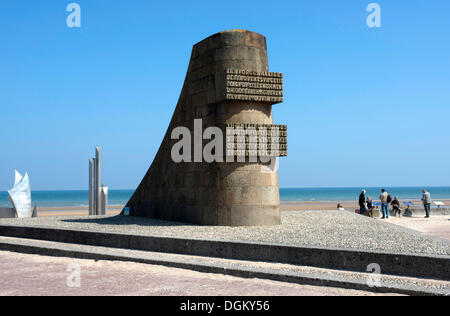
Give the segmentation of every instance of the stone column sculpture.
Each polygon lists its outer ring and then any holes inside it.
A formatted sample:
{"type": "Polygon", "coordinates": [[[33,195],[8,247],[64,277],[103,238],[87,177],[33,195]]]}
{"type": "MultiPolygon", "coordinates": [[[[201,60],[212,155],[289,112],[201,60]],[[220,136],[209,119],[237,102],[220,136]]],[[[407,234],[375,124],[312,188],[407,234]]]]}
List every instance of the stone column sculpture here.
{"type": "Polygon", "coordinates": [[[95,165],[95,159],[89,159],[89,215],[95,215],[95,165]]]}
{"type": "Polygon", "coordinates": [[[108,208],[108,188],[102,185],[102,151],[100,147],[96,147],[95,152],[95,158],[89,160],[89,215],[106,215],[108,208]]]}
{"type": "Polygon", "coordinates": [[[101,215],[101,205],[102,197],[101,192],[102,180],[101,175],[102,177],[102,168],[101,153],[101,149],[100,147],[96,147],[95,152],[96,152],[95,157],[95,205],[96,215],[101,215]]]}
{"type": "Polygon", "coordinates": [[[108,211],[108,187],[102,186],[101,191],[101,204],[100,215],[104,216],[107,215],[108,211]]]}
{"type": "Polygon", "coordinates": [[[188,70],[181,94],[166,135],[154,161],[141,183],[127,205],[131,216],[137,216],[207,225],[237,226],[274,225],[280,224],[279,192],[277,170],[268,162],[258,158],[256,161],[249,158],[249,153],[270,148],[270,141],[281,141],[280,150],[272,151],[271,158],[287,155],[287,135],[286,126],[273,126],[272,104],[283,102],[283,74],[269,72],[266,42],[265,37],[256,33],[238,30],[218,33],[194,45],[188,70]],[[193,157],[192,161],[175,162],[172,158],[172,148],[180,139],[172,139],[172,132],[178,127],[186,127],[197,140],[208,127],[220,127],[226,135],[223,140],[227,158],[236,156],[235,150],[242,156],[240,162],[227,159],[222,162],[207,163],[201,156],[203,146],[212,140],[200,140],[200,144],[194,140],[191,149],[193,157]],[[252,141],[250,136],[245,134],[245,128],[252,129],[258,143],[252,141]],[[275,128],[279,131],[275,134],[264,134],[275,128]],[[229,132],[237,129],[242,130],[243,134],[229,132]]]}

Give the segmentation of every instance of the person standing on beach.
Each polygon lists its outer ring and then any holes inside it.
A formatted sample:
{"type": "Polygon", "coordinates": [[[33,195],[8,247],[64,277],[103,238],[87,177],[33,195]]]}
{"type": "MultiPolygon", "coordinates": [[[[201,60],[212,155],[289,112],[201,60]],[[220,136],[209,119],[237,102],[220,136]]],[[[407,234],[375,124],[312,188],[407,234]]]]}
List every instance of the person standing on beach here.
{"type": "Polygon", "coordinates": [[[424,188],[423,192],[422,201],[423,202],[426,214],[425,218],[430,218],[431,206],[431,202],[432,202],[430,193],[425,190],[424,188]]]}
{"type": "Polygon", "coordinates": [[[366,190],[362,190],[362,191],[359,197],[360,215],[364,215],[367,210],[366,201],[366,196],[365,198],[366,190]]]}
{"type": "Polygon", "coordinates": [[[382,219],[389,219],[389,204],[388,199],[389,195],[384,188],[381,190],[382,194],[380,195],[380,199],[382,206],[382,212],[383,216],[382,219]]]}

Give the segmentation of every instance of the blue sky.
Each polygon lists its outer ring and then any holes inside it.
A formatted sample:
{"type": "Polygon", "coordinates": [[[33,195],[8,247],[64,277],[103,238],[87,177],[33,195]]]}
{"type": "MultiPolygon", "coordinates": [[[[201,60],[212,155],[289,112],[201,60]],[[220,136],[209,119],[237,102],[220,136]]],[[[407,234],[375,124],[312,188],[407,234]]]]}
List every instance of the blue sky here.
{"type": "Polygon", "coordinates": [[[12,187],[14,169],[30,173],[33,189],[87,189],[88,158],[92,157],[95,145],[102,145],[104,153],[104,183],[115,189],[132,189],[139,183],[153,160],[174,110],[184,79],[193,44],[217,32],[229,29],[248,29],[267,36],[270,69],[285,74],[285,103],[274,106],[275,123],[289,125],[289,157],[280,160],[280,187],[387,186],[417,185],[438,186],[450,185],[450,4],[447,0],[415,1],[378,1],[382,9],[382,28],[368,29],[366,7],[371,1],[350,0],[334,1],[317,0],[301,1],[137,1],[78,0],[82,10],[82,28],[73,30],[66,26],[66,7],[71,1],[55,0],[25,1],[0,1],[0,127],[1,143],[0,166],[0,191],[12,187]]]}

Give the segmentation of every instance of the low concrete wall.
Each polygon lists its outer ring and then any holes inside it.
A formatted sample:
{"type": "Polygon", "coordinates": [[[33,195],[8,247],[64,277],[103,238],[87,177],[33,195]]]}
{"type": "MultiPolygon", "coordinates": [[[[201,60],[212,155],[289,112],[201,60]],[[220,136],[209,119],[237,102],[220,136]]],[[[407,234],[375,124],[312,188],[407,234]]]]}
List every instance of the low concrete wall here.
{"type": "Polygon", "coordinates": [[[16,213],[14,208],[0,208],[0,218],[14,218],[16,217],[16,213]]]}
{"type": "Polygon", "coordinates": [[[294,272],[281,269],[274,269],[260,268],[257,263],[251,263],[247,266],[242,266],[239,261],[235,264],[232,259],[224,263],[210,262],[201,260],[209,257],[183,256],[179,258],[166,258],[164,253],[160,258],[156,252],[149,252],[143,255],[141,250],[138,255],[132,251],[120,249],[77,245],[48,242],[44,245],[39,241],[13,238],[6,240],[0,236],[0,250],[5,251],[28,254],[35,254],[44,256],[73,258],[98,261],[102,260],[113,261],[131,262],[185,269],[201,272],[227,275],[244,278],[254,278],[307,285],[352,289],[380,293],[394,293],[413,296],[446,296],[448,291],[437,288],[431,288],[409,283],[383,282],[378,286],[370,286],[364,277],[359,279],[347,278],[340,275],[314,273],[306,273],[302,271],[294,272]]]}
{"type": "Polygon", "coordinates": [[[69,243],[95,246],[161,252],[214,257],[241,260],[246,260],[295,264],[318,267],[363,272],[367,271],[368,265],[374,263],[380,265],[382,274],[400,275],[405,276],[450,280],[450,256],[429,256],[409,255],[379,252],[371,252],[354,250],[296,247],[270,244],[231,242],[146,236],[128,235],[109,233],[98,233],[94,232],[44,228],[12,226],[0,226],[0,236],[24,238],[69,243]]]}
{"type": "MultiPolygon", "coordinates": [[[[410,207],[408,208],[402,207],[403,213],[402,211],[402,215],[407,217],[411,217],[415,216],[416,217],[425,216],[426,214],[423,206],[418,206],[414,207],[410,207]]],[[[446,206],[438,208],[436,207],[432,207],[431,212],[431,216],[446,216],[450,215],[450,207],[446,206]]],[[[378,207],[374,209],[374,213],[373,217],[378,218],[382,216],[382,212],[380,208],[378,207]]],[[[394,216],[396,215],[391,206],[389,209],[390,216],[394,216]]]]}
{"type": "MultiPolygon", "coordinates": [[[[406,212],[404,216],[410,217],[413,216],[424,216],[426,215],[424,207],[411,207],[406,209],[406,212]]],[[[443,207],[437,208],[433,207],[431,210],[430,215],[433,216],[443,216],[450,215],[450,207],[443,207]]]]}

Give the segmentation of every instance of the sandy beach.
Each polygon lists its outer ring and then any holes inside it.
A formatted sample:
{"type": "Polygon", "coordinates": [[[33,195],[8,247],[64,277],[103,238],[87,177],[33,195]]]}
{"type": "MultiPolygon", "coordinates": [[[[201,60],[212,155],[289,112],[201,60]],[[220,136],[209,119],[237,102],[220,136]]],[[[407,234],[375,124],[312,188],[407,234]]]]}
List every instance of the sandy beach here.
{"type": "MultiPolygon", "coordinates": [[[[353,211],[359,208],[357,201],[332,202],[304,201],[306,202],[281,202],[281,211],[290,211],[333,210],[337,209],[337,204],[340,203],[347,211],[353,211]]],[[[39,216],[79,216],[88,215],[88,207],[43,207],[39,209],[39,216]]],[[[118,205],[114,206],[109,206],[109,215],[118,215],[124,207],[123,205],[118,205]]],[[[408,200],[421,207],[422,203],[418,200],[408,200]]],[[[442,200],[446,206],[450,206],[450,200],[442,200]]]]}
{"type": "MultiPolygon", "coordinates": [[[[313,210],[335,210],[338,203],[342,205],[346,210],[353,211],[359,208],[357,201],[346,201],[324,202],[319,202],[313,201],[315,202],[281,202],[281,211],[290,211],[313,210]]],[[[420,207],[422,206],[422,202],[419,200],[408,200],[408,202],[412,202],[416,205],[420,207]]],[[[446,206],[450,206],[450,200],[442,200],[446,206]]]]}

